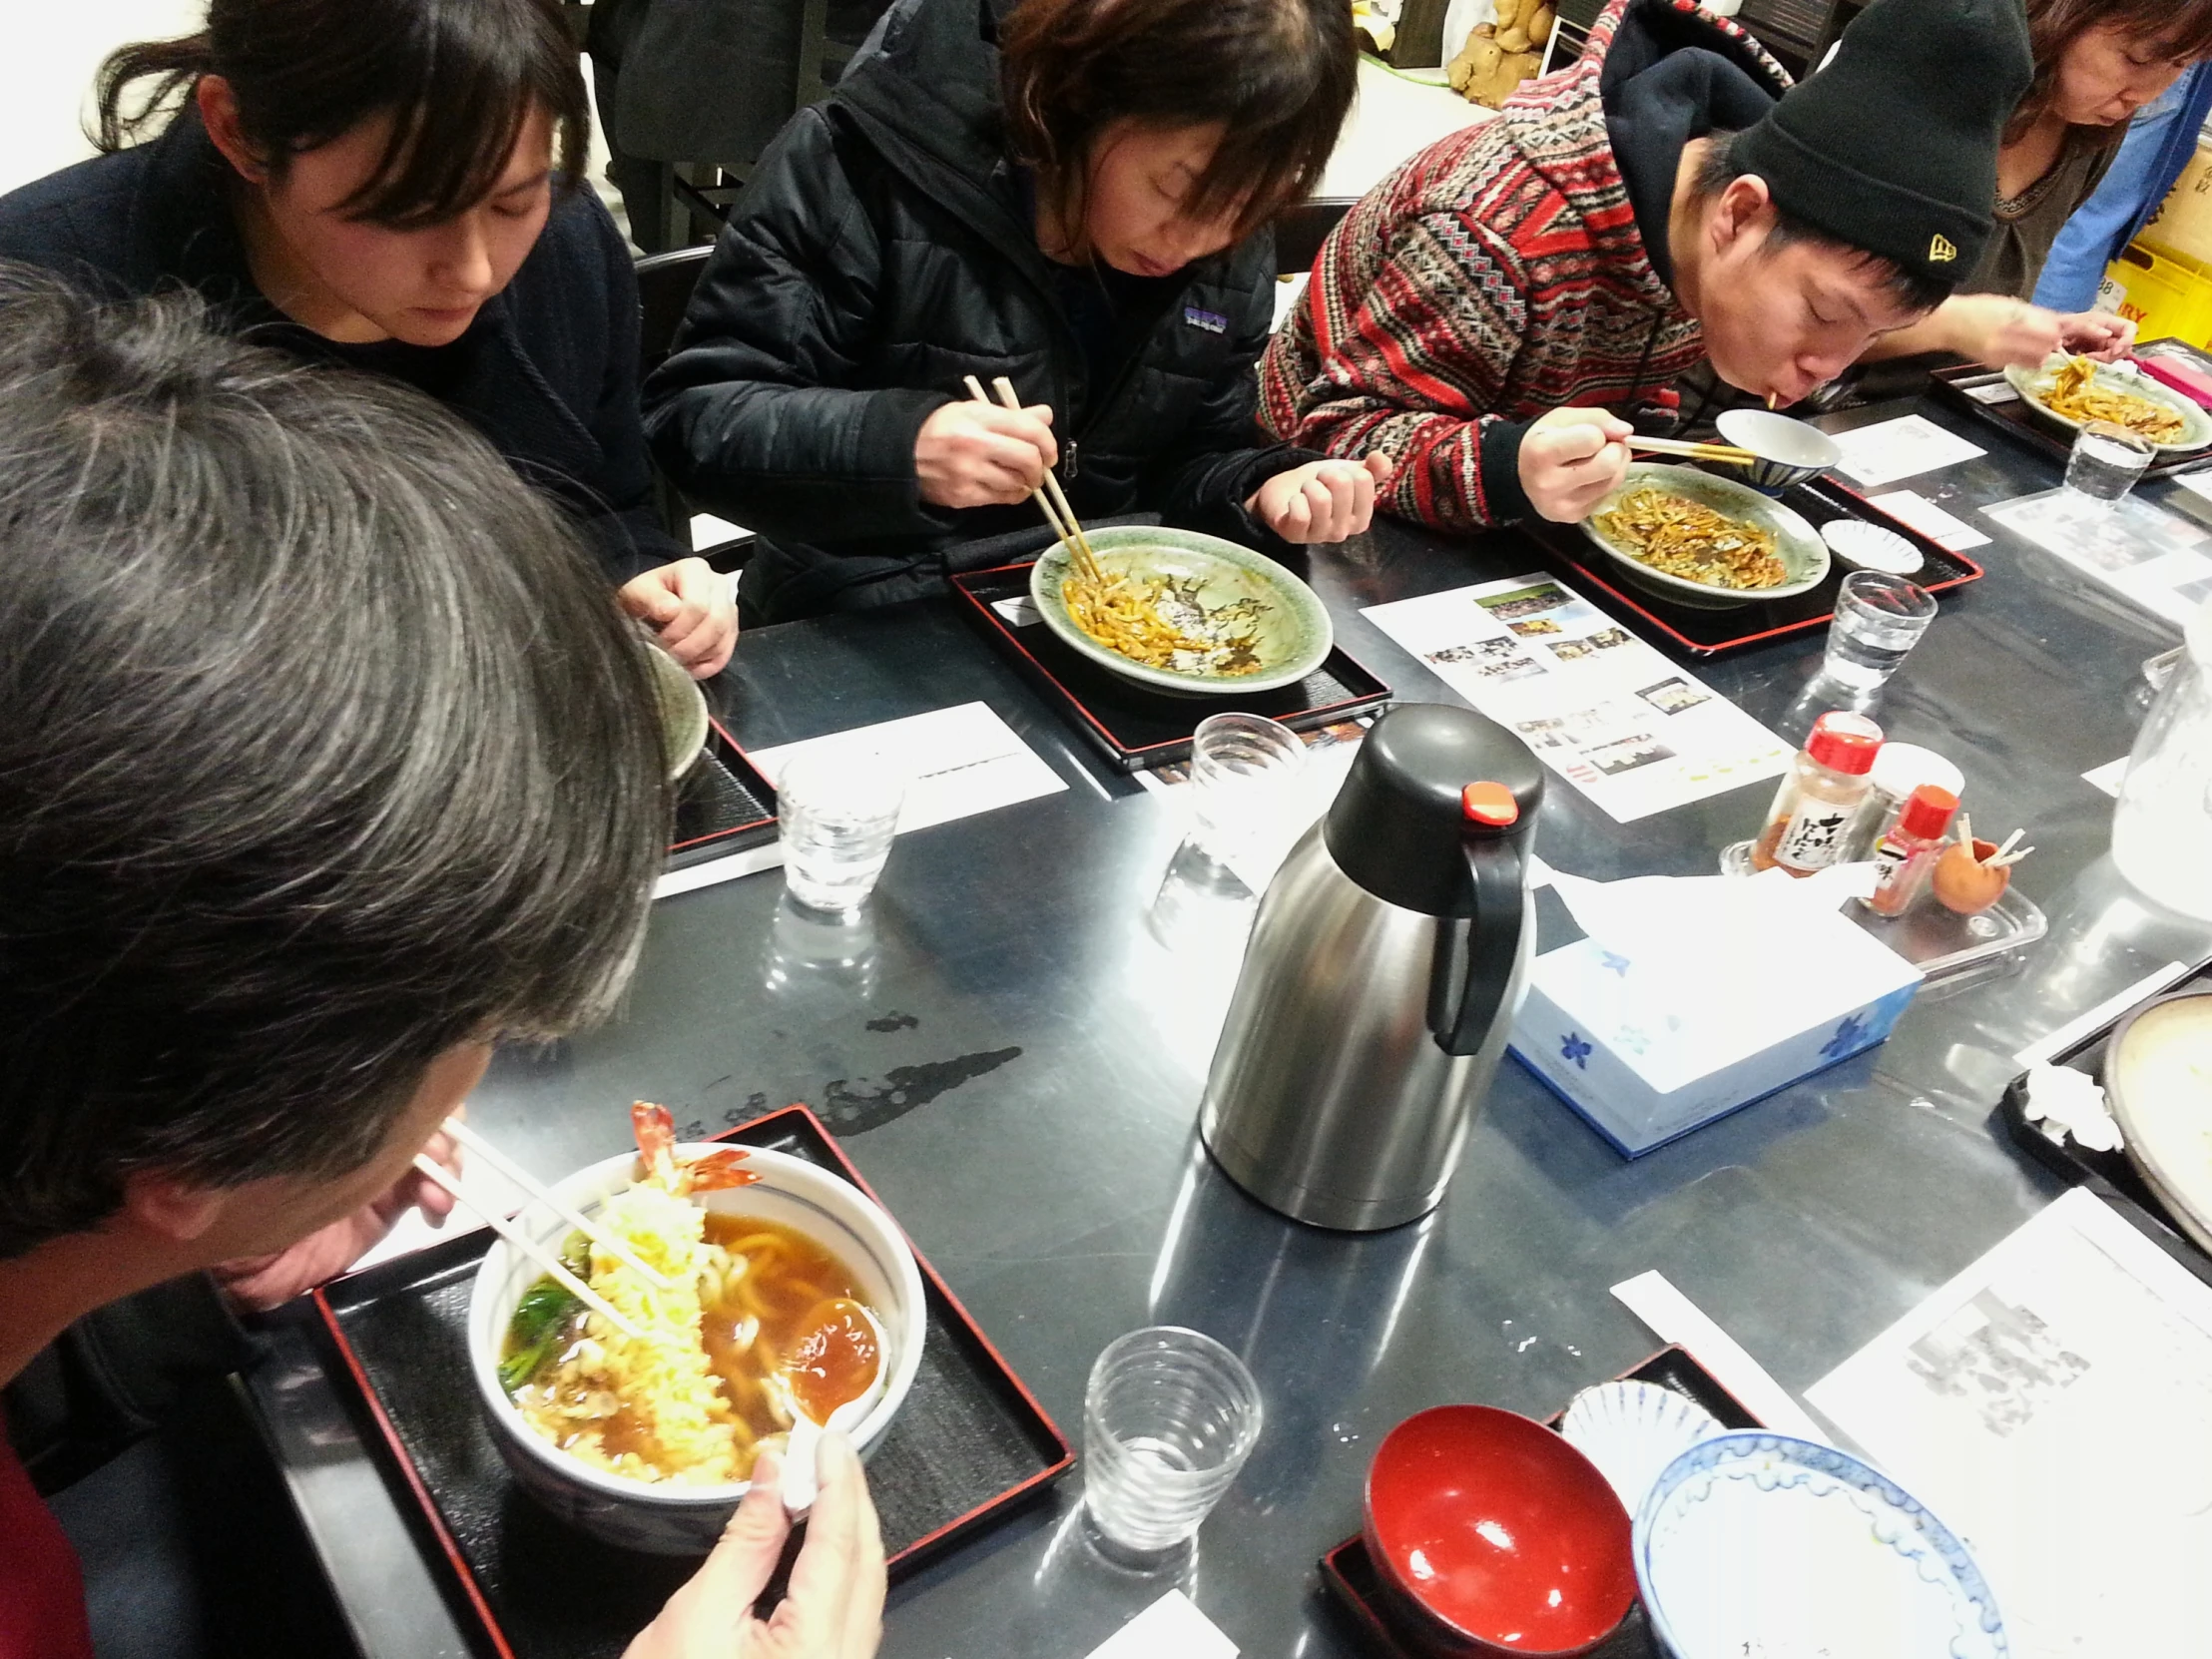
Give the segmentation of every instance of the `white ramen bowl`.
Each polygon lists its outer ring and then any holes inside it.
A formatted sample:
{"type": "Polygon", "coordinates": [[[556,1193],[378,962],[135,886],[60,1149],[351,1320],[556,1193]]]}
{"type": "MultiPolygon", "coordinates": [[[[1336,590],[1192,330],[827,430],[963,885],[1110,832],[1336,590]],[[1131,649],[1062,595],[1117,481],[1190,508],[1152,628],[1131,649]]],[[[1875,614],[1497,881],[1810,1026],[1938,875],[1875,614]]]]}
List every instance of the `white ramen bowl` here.
{"type": "MultiPolygon", "coordinates": [[[[495,1236],[473,1282],[468,1324],[470,1366],[497,1446],[519,1485],[549,1511],[604,1542],[657,1555],[702,1555],[711,1549],[751,1482],[698,1485],[647,1482],[611,1473],[564,1453],[532,1428],[511,1401],[495,1371],[507,1329],[521,1295],[544,1274],[539,1265],[495,1236]]],[[[777,1222],[818,1242],[851,1270],[860,1295],[883,1329],[887,1382],[880,1400],[850,1436],[863,1455],[880,1439],[912,1385],[921,1358],[927,1318],[922,1282],[911,1251],[892,1220],[850,1182],[810,1162],[770,1150],[750,1149],[746,1167],[762,1176],[756,1184],[695,1195],[705,1209],[777,1222]]],[[[586,1167],[554,1185],[556,1194],[588,1215],[636,1179],[639,1157],[629,1152],[586,1167]]],[[[572,1228],[542,1204],[532,1204],[515,1219],[528,1236],[556,1250],[572,1228]]],[[[723,1150],[720,1145],[679,1145],[679,1158],[723,1150]]]]}

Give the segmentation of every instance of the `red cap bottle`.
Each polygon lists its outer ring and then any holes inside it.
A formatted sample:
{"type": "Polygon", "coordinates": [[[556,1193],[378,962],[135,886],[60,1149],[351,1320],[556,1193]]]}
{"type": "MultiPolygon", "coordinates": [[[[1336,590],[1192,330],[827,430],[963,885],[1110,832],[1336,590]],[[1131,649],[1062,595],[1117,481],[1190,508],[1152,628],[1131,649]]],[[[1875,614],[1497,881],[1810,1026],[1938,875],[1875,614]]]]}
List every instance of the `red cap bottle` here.
{"type": "Polygon", "coordinates": [[[1862,776],[1870,771],[1884,740],[1881,728],[1869,718],[1846,712],[1836,711],[1822,715],[1815,724],[1805,750],[1816,763],[1847,776],[1862,776]]]}

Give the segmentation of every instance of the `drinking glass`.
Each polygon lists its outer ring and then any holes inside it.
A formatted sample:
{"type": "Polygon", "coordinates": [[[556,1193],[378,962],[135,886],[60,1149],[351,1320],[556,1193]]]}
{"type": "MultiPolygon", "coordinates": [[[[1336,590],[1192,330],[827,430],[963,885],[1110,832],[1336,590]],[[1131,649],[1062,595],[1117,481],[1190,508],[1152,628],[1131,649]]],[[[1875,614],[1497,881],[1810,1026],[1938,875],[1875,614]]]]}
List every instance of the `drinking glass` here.
{"type": "Polygon", "coordinates": [[[787,885],[794,900],[813,909],[843,916],[865,903],[887,859],[904,797],[904,780],[895,768],[873,753],[817,752],[795,758],[778,779],[780,828],[787,885]]]}
{"type": "Polygon", "coordinates": [[[1085,1400],[1085,1503],[1092,1523],[1108,1542],[1144,1556],[1167,1551],[1192,1536],[1234,1479],[1259,1437],[1264,1413],[1256,1382],[1241,1361],[1217,1341],[1189,1329],[1161,1325],[1132,1332],[1107,1345],[1091,1370],[1085,1400]]]}
{"type": "Polygon", "coordinates": [[[2072,446],[2064,478],[2066,488],[2096,501],[2115,502],[2126,496],[2155,456],[2155,446],[2142,435],[2110,421],[2093,420],[2083,423],[2072,446]]]}
{"type": "Polygon", "coordinates": [[[1837,598],[1822,671],[1826,679],[1854,690],[1871,691],[1885,684],[1926,631],[1936,612],[1936,601],[1929,592],[1906,578],[1863,570],[1845,577],[1837,598]]]}
{"type": "Polygon", "coordinates": [[[1306,758],[1305,746],[1292,731],[1274,720],[1250,714],[1233,713],[1209,716],[1195,729],[1190,782],[1196,838],[1211,850],[1246,839],[1285,812],[1306,758]]]}

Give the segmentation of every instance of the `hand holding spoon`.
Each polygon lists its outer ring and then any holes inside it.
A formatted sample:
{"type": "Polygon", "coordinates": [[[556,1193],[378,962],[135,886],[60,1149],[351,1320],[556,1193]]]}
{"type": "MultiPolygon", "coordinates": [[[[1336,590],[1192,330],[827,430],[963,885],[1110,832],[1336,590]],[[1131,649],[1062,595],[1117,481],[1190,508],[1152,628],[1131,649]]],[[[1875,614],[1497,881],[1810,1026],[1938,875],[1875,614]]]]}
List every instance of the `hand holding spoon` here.
{"type": "Polygon", "coordinates": [[[820,1436],[827,1431],[852,1432],[874,1407],[886,1387],[882,1333],[871,1311],[848,1298],[831,1298],[813,1310],[801,1327],[805,1334],[795,1346],[780,1375],[792,1414],[781,1487],[785,1509],[796,1517],[811,1508],[817,1492],[816,1460],[820,1436]]]}

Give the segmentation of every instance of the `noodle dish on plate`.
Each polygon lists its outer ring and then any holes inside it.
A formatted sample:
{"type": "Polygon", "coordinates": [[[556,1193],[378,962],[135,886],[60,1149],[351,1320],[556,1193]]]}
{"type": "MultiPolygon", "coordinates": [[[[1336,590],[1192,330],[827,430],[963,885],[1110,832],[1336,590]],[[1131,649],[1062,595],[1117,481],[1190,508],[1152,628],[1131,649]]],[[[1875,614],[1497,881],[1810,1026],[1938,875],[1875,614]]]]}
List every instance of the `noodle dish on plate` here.
{"type": "Polygon", "coordinates": [[[2092,420],[2107,421],[2134,432],[2152,443],[2161,457],[2190,453],[2212,444],[2212,415],[2188,398],[2135,369],[2134,363],[2100,364],[2086,357],[2055,353],[2039,369],[2007,368],[2004,376],[2031,411],[2046,422],[2073,431],[2092,420]]]}
{"type": "Polygon", "coordinates": [[[1582,532],[1611,558],[1626,579],[1653,594],[1694,608],[1718,609],[1799,595],[1818,585],[1829,574],[1830,558],[1826,544],[1804,517],[1747,485],[1690,467],[1633,463],[1620,486],[1598,503],[1581,523],[1582,532]]]}

